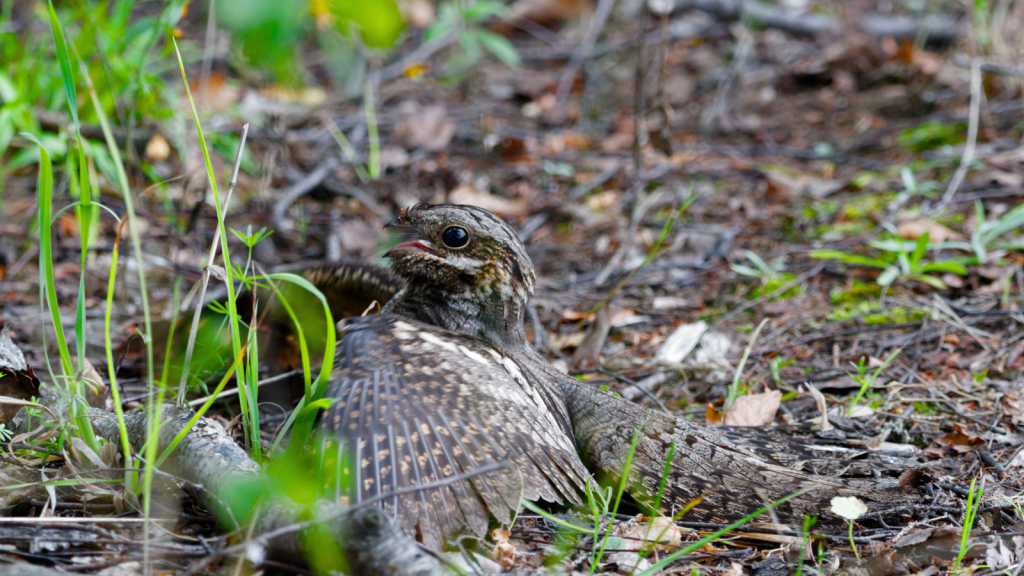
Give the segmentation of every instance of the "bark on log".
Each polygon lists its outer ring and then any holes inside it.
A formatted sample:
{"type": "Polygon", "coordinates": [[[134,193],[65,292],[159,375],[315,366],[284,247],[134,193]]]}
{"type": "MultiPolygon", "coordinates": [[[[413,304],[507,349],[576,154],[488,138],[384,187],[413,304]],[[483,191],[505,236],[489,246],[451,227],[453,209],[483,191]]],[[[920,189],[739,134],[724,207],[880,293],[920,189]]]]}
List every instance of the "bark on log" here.
{"type": "MultiPolygon", "coordinates": [[[[899,40],[923,37],[927,42],[947,43],[963,35],[965,27],[959,23],[937,15],[920,17],[865,14],[852,22],[828,15],[797,12],[756,0],[675,0],[672,10],[678,11],[699,10],[723,21],[747,20],[798,35],[813,35],[825,32],[840,32],[851,23],[868,34],[881,37],[890,36],[899,40]]],[[[647,0],[651,10],[657,10],[661,0],[647,0]]]]}
{"type": "MultiPolygon", "coordinates": [[[[441,573],[440,561],[423,550],[386,515],[374,508],[342,507],[330,502],[322,502],[317,506],[318,518],[329,520],[320,524],[302,520],[303,511],[297,506],[281,501],[264,503],[257,525],[257,534],[262,534],[247,545],[246,552],[250,560],[265,557],[280,558],[292,563],[304,563],[308,557],[304,546],[308,542],[323,542],[324,535],[345,552],[350,574],[427,576],[441,573]]],[[[188,483],[187,488],[212,510],[223,510],[225,505],[221,497],[240,486],[260,486],[264,480],[264,472],[229,435],[218,422],[201,417],[162,466],[163,471],[188,483]]],[[[166,405],[162,408],[164,425],[159,432],[159,451],[165,449],[193,416],[193,410],[166,405]]],[[[90,417],[98,434],[118,446],[120,439],[116,415],[102,410],[90,409],[90,417]]],[[[126,429],[131,446],[139,449],[146,441],[147,415],[141,412],[125,414],[126,429]]],[[[61,392],[48,387],[38,402],[63,418],[68,416],[68,400],[61,392]]],[[[10,423],[21,433],[29,428],[29,414],[23,408],[10,423]]],[[[30,425],[39,426],[38,416],[30,425]]]]}

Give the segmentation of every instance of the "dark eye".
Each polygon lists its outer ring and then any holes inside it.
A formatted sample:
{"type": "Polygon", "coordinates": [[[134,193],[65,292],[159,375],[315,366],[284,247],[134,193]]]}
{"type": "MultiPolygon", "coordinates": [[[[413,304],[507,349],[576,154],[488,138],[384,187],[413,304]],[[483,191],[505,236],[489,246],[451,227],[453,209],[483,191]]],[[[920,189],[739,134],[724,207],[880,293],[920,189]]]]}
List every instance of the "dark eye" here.
{"type": "Polygon", "coordinates": [[[464,247],[469,243],[469,234],[464,228],[456,226],[451,226],[444,230],[442,234],[442,240],[446,247],[455,249],[464,247]]]}

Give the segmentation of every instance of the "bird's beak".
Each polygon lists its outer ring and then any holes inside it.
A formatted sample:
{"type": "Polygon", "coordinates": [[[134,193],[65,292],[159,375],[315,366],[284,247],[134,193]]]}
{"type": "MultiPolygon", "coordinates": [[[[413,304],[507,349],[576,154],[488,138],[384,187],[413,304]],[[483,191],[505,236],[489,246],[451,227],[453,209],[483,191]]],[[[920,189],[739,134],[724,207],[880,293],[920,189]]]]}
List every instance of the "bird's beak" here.
{"type": "Polygon", "coordinates": [[[384,254],[385,257],[390,257],[401,252],[417,252],[430,254],[436,256],[440,254],[429,241],[424,238],[420,232],[413,227],[409,225],[405,218],[405,212],[403,209],[396,218],[385,224],[384,229],[393,231],[410,238],[410,240],[399,243],[384,254]]]}

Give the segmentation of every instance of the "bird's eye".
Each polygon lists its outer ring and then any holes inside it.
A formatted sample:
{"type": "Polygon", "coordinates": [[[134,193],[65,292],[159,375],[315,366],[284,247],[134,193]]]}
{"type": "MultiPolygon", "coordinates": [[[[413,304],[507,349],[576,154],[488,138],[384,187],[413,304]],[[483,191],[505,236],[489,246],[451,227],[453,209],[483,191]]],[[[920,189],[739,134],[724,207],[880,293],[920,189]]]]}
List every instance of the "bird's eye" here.
{"type": "Polygon", "coordinates": [[[446,247],[454,249],[465,247],[469,241],[469,235],[465,228],[455,226],[451,226],[444,230],[442,234],[442,240],[446,247]]]}

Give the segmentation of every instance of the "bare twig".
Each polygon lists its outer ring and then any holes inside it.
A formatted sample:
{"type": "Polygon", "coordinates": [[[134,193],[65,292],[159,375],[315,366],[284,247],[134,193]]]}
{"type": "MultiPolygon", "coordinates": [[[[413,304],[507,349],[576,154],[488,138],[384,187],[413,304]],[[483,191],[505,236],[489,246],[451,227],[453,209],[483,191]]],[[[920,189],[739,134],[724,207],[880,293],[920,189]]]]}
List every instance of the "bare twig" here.
{"type": "Polygon", "coordinates": [[[944,207],[950,202],[962,183],[973,159],[977,140],[981,97],[981,77],[982,59],[974,58],[971,64],[970,99],[968,134],[966,146],[959,166],[953,176],[942,199],[937,208],[944,207]]]}
{"type": "Polygon", "coordinates": [[[291,221],[285,217],[289,206],[324,181],[330,173],[336,169],[340,162],[337,157],[332,155],[323,161],[316,169],[294,184],[276,201],[272,209],[272,220],[277,230],[289,230],[293,228],[291,221]]]}
{"type": "MultiPolygon", "coordinates": [[[[631,385],[633,389],[638,390],[644,395],[656,403],[665,414],[672,415],[665,405],[649,390],[639,382],[633,380],[629,378],[611,372],[599,366],[598,371],[604,374],[612,377],[621,382],[631,385]]],[[[664,381],[664,373],[660,372],[655,374],[662,377],[656,380],[660,383],[664,381]]],[[[624,393],[622,397],[627,397],[624,393]]]]}
{"type": "Polygon", "coordinates": [[[582,42],[572,59],[563,71],[556,94],[558,103],[565,103],[569,96],[574,80],[585,62],[591,56],[598,37],[614,7],[615,0],[599,0],[596,10],[590,21],[582,42]]]}

